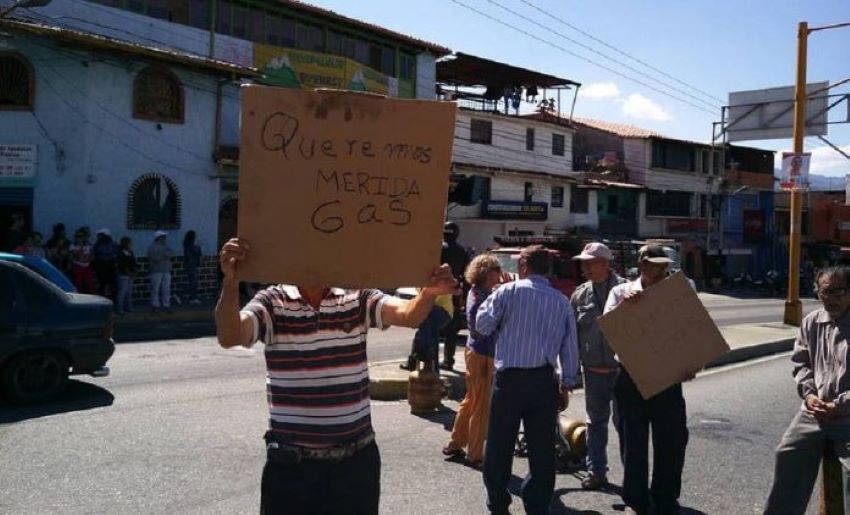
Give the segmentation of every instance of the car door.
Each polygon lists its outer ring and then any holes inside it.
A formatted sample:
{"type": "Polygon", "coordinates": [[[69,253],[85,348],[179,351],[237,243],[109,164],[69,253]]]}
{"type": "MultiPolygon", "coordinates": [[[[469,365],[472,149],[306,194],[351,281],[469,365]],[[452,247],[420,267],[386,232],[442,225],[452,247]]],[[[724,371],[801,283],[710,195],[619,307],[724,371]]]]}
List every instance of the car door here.
{"type": "Polygon", "coordinates": [[[29,346],[41,346],[47,344],[53,344],[57,336],[57,323],[61,322],[62,304],[60,297],[61,290],[41,276],[26,267],[19,267],[14,275],[19,298],[18,305],[23,308],[25,315],[21,318],[26,321],[26,330],[22,336],[22,343],[29,346]]]}
{"type": "Polygon", "coordinates": [[[20,345],[23,332],[25,328],[22,322],[22,312],[23,306],[9,267],[0,263],[0,359],[20,345]]]}

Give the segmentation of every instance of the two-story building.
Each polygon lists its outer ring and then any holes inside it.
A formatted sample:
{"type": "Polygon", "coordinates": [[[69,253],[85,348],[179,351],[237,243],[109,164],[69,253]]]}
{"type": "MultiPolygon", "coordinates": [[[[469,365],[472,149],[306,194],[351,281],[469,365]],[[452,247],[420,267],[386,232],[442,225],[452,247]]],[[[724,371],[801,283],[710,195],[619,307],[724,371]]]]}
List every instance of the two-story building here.
{"type": "Polygon", "coordinates": [[[437,63],[437,73],[442,99],[456,101],[459,105],[455,128],[452,170],[453,181],[464,185],[463,199],[449,204],[447,218],[460,224],[460,243],[479,251],[493,247],[495,237],[561,235],[574,228],[596,228],[596,193],[594,188],[578,187],[572,168],[573,157],[572,144],[574,130],[565,122],[548,122],[520,116],[521,108],[536,109],[542,97],[550,109],[558,109],[555,102],[549,103],[548,92],[554,101],[557,91],[563,92],[578,85],[573,81],[465,54],[458,53],[437,63]]]}
{"type": "Polygon", "coordinates": [[[169,230],[175,254],[182,254],[181,237],[189,228],[197,231],[209,264],[208,276],[214,277],[214,256],[222,240],[235,234],[237,203],[240,85],[247,80],[290,87],[325,87],[367,91],[405,98],[434,99],[437,58],[450,52],[446,48],[298,1],[150,0],[55,0],[43,7],[14,10],[0,25],[0,147],[10,154],[0,165],[15,164],[16,172],[0,173],[0,225],[5,229],[12,212],[25,214],[27,226],[48,236],[53,223],[64,222],[72,233],[76,227],[107,228],[116,236],[130,235],[142,255],[155,230],[169,230]]]}

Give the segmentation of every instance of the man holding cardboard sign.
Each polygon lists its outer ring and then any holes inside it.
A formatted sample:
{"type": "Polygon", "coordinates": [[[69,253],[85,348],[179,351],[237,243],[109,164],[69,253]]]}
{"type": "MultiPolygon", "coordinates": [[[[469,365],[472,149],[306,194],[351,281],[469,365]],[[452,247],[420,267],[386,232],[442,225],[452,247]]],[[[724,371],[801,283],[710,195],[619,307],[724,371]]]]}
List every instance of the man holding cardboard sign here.
{"type": "Polygon", "coordinates": [[[717,354],[721,354],[728,348],[684,276],[677,274],[665,281],[668,266],[672,261],[659,245],[645,245],[638,254],[640,276],[637,280],[614,287],[609,295],[600,326],[617,355],[621,365],[615,388],[624,462],[623,501],[634,513],[649,513],[651,503],[656,514],[677,513],[688,434],[685,403],[681,383],[694,377],[695,372],[717,354]],[[648,453],[650,427],[652,431],[654,460],[653,481],[650,489],[648,473],[649,464],[648,453]]]}
{"type": "Polygon", "coordinates": [[[272,286],[260,292],[240,311],[237,272],[241,264],[250,262],[250,246],[246,240],[230,239],[220,252],[220,265],[224,276],[221,295],[216,311],[217,336],[222,347],[251,346],[258,341],[264,342],[267,368],[267,393],[271,423],[266,434],[267,460],[262,477],[261,512],[265,514],[355,513],[378,514],[380,486],[380,460],[371,423],[369,381],[365,336],[369,328],[384,329],[392,325],[415,328],[426,318],[437,296],[454,293],[459,286],[447,264],[436,268],[428,282],[414,299],[405,301],[373,289],[351,290],[323,287],[272,286]]]}

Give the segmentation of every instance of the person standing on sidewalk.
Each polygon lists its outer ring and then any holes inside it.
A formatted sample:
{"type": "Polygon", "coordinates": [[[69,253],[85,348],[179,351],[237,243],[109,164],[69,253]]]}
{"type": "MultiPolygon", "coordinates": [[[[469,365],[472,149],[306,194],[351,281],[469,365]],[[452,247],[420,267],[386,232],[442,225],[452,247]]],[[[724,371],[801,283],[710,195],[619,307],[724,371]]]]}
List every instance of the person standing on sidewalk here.
{"type": "Polygon", "coordinates": [[[816,294],[824,306],[807,315],[802,322],[792,353],[793,373],[799,395],[803,400],[802,406],[789,425],[777,449],[773,484],[764,513],[770,515],[805,513],[818,473],[819,465],[825,450],[832,447],[842,466],[844,490],[844,513],[850,513],[850,375],[848,359],[850,344],[850,268],[845,266],[825,269],[816,275],[816,294]]]}
{"type": "Polygon", "coordinates": [[[195,305],[202,303],[197,294],[198,284],[198,270],[201,264],[202,250],[200,246],[197,242],[197,235],[195,230],[188,230],[184,237],[183,244],[183,265],[187,280],[185,302],[195,305]]]}
{"type": "Polygon", "coordinates": [[[484,480],[487,491],[487,506],[492,513],[506,514],[511,501],[508,485],[511,477],[514,449],[520,422],[524,427],[528,450],[529,472],[522,485],[522,500],[528,514],[547,513],[554,489],[555,477],[555,435],[558,411],[566,408],[569,391],[577,385],[578,353],[575,322],[572,308],[566,297],[552,286],[546,276],[551,266],[551,254],[539,244],[522,249],[518,265],[519,280],[503,285],[487,298],[477,312],[475,330],[482,335],[495,337],[495,377],[491,401],[490,420],[485,447],[484,480]],[[560,381],[555,371],[560,364],[560,381]]]}
{"type": "MultiPolygon", "coordinates": [[[[570,299],[575,311],[580,355],[583,371],[587,425],[587,467],[590,475],[583,479],[581,484],[584,489],[594,490],[607,485],[607,456],[608,430],[615,385],[619,364],[598,325],[597,320],[603,313],[608,296],[612,288],[627,281],[611,271],[610,263],[614,256],[610,249],[602,243],[588,243],[580,254],[572,259],[581,261],[582,270],[588,281],[579,286],[570,299]]],[[[614,409],[614,426],[618,425],[618,414],[614,409]]]]}
{"type": "Polygon", "coordinates": [[[112,239],[111,232],[106,228],[101,228],[96,233],[96,239],[93,249],[93,260],[92,264],[97,281],[98,295],[109,298],[115,302],[117,295],[117,270],[116,266],[117,256],[117,247],[112,239]]]}
{"type": "Polygon", "coordinates": [[[466,394],[457,413],[449,442],[442,450],[443,454],[449,456],[461,455],[466,447],[468,463],[476,468],[482,466],[484,455],[484,442],[489,420],[490,399],[494,368],[493,358],[494,352],[493,336],[484,336],[476,331],[475,318],[478,309],[498,284],[502,282],[502,272],[500,263],[496,257],[490,254],[481,254],[473,259],[465,272],[465,279],[472,287],[468,294],[466,302],[466,312],[469,335],[465,353],[466,375],[466,394]]]}
{"type": "MultiPolygon", "coordinates": [[[[615,395],[617,411],[619,415],[620,436],[624,466],[624,474],[622,498],[631,513],[644,514],[650,513],[650,503],[654,508],[654,515],[678,514],[682,474],[688,437],[686,409],[681,382],[674,385],[648,399],[643,398],[626,368],[621,365],[615,384],[615,395]],[[653,456],[652,484],[649,488],[649,443],[650,427],[652,434],[653,456]]],[[[644,245],[638,251],[638,267],[640,275],[636,280],[615,286],[610,293],[604,309],[606,313],[614,309],[624,302],[640,302],[643,291],[659,283],[666,278],[668,266],[672,261],[659,245],[644,245]]],[[[689,373],[683,376],[682,381],[691,380],[695,374],[689,373]]]]}
{"type": "MultiPolygon", "coordinates": [[[[456,279],[463,284],[463,277],[470,260],[468,252],[457,242],[460,232],[458,225],[454,222],[447,222],[444,226],[444,247],[445,263],[449,264],[456,279]]],[[[463,302],[467,284],[464,289],[452,298],[454,306],[452,319],[445,328],[444,358],[440,368],[453,371],[458,334],[462,327],[464,314],[463,302]]]]}
{"type": "Polygon", "coordinates": [[[167,233],[163,231],[156,231],[154,235],[154,240],[147,252],[151,290],[150,302],[154,312],[163,309],[170,312],[172,256],[172,252],[166,243],[167,233]]]}
{"type": "MultiPolygon", "coordinates": [[[[336,288],[275,285],[258,292],[244,308],[240,310],[237,268],[250,254],[250,246],[244,239],[230,239],[220,252],[220,266],[223,273],[222,290],[215,312],[218,339],[221,347],[251,346],[258,341],[264,342],[267,368],[267,394],[270,414],[269,429],[266,434],[267,460],[263,471],[261,489],[261,514],[353,513],[371,515],[378,513],[380,492],[380,458],[370,418],[369,374],[366,353],[367,331],[371,328],[385,329],[391,325],[415,328],[424,321],[438,296],[454,293],[459,286],[447,264],[435,268],[428,282],[412,300],[406,301],[373,289],[347,290],[336,288]]],[[[347,266],[342,257],[339,266],[347,266]]]]}
{"type": "Polygon", "coordinates": [[[92,257],[92,248],[88,240],[89,236],[89,229],[86,227],[81,227],[75,233],[75,242],[69,246],[69,251],[71,262],[71,278],[74,285],[79,293],[90,294],[94,293],[94,277],[91,267],[92,257]]]}
{"type": "Polygon", "coordinates": [[[130,238],[125,236],[121,238],[118,252],[117,261],[118,292],[116,302],[116,312],[120,315],[126,312],[133,312],[132,304],[133,282],[137,272],[137,261],[134,253],[132,249],[132,242],[130,238]]]}

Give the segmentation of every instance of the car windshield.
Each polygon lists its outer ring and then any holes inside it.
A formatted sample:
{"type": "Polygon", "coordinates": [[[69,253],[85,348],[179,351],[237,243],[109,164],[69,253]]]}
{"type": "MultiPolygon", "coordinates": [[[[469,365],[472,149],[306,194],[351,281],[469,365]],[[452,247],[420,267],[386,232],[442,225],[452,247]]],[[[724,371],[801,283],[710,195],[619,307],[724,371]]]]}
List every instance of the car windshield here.
{"type": "Polygon", "coordinates": [[[513,258],[518,254],[499,252],[495,252],[494,255],[499,261],[501,267],[503,271],[513,274],[518,274],[518,259],[513,258]]]}

